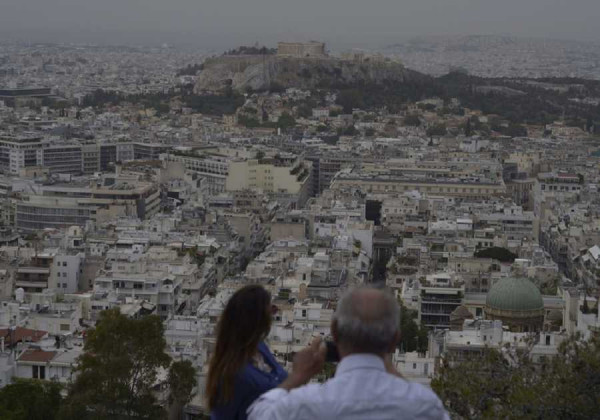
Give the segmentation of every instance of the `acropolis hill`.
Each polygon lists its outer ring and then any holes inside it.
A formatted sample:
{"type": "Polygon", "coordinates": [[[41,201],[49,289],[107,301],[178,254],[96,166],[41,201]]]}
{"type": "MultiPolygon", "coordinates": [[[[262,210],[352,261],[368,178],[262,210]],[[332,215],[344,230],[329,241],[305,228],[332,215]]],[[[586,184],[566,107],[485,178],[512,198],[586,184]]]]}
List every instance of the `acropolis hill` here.
{"type": "Polygon", "coordinates": [[[220,91],[230,86],[237,91],[243,92],[247,90],[265,90],[275,86],[307,89],[348,85],[359,83],[381,83],[385,81],[402,82],[424,77],[423,75],[405,68],[401,63],[389,60],[379,55],[368,55],[361,52],[346,53],[339,57],[328,56],[325,51],[324,44],[316,42],[308,43],[278,43],[277,54],[257,55],[228,55],[207,59],[204,64],[204,69],[200,75],[196,84],[196,91],[220,91]]]}

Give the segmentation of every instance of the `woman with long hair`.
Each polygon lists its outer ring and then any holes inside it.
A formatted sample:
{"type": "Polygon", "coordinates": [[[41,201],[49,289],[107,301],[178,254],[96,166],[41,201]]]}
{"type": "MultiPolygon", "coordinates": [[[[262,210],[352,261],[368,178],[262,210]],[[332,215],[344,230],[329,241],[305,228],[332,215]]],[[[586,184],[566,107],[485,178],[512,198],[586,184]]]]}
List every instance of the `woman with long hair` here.
{"type": "Polygon", "coordinates": [[[264,342],[270,330],[273,310],[270,294],[260,285],[248,285],[235,292],[225,307],[217,326],[217,337],[215,350],[209,365],[206,389],[207,400],[212,420],[231,419],[246,420],[248,407],[263,393],[278,386],[288,375],[277,362],[264,342]]]}

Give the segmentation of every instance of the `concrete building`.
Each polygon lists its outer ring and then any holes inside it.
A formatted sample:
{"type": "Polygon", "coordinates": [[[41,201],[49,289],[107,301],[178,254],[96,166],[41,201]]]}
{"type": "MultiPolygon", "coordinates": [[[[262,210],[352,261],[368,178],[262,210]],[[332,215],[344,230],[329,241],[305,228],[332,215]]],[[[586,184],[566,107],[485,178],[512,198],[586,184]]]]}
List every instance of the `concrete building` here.
{"type": "Polygon", "coordinates": [[[48,288],[52,289],[57,292],[62,294],[69,293],[77,293],[79,290],[79,284],[85,258],[85,253],[80,253],[73,255],[59,253],[54,257],[53,262],[54,267],[48,281],[48,288]]]}
{"type": "Polygon", "coordinates": [[[487,295],[485,313],[487,319],[495,320],[499,320],[513,331],[518,332],[535,332],[541,330],[544,322],[544,302],[541,294],[538,288],[530,280],[522,278],[506,278],[500,280],[492,286],[487,295]]]}
{"type": "Polygon", "coordinates": [[[431,329],[449,329],[451,325],[450,322],[450,316],[453,311],[460,306],[464,293],[464,287],[453,287],[450,276],[444,273],[428,276],[427,286],[421,286],[418,301],[418,319],[427,327],[431,329]]]}
{"type": "Polygon", "coordinates": [[[27,135],[7,136],[0,136],[0,170],[5,173],[13,175],[18,175],[23,168],[40,166],[42,158],[43,137],[33,134],[25,134],[27,135]]]}
{"type": "Polygon", "coordinates": [[[338,173],[331,182],[331,189],[335,190],[354,189],[363,191],[370,194],[395,194],[414,190],[433,195],[442,195],[450,197],[473,198],[485,199],[494,196],[504,196],[506,192],[505,184],[500,180],[496,181],[479,177],[463,178],[450,178],[432,179],[400,175],[395,175],[390,172],[372,173],[346,170],[338,173]]]}
{"type": "Polygon", "coordinates": [[[175,151],[171,153],[165,153],[160,155],[160,159],[169,162],[179,162],[183,164],[187,170],[194,172],[207,179],[208,183],[208,189],[210,194],[218,194],[225,191],[226,178],[228,177],[230,157],[214,153],[207,153],[197,154],[190,152],[175,151]]]}
{"type": "Polygon", "coordinates": [[[294,155],[278,155],[272,158],[234,160],[230,164],[225,186],[227,191],[237,191],[255,188],[261,190],[275,200],[288,204],[293,208],[301,208],[309,197],[311,185],[311,163],[298,158],[294,155]]]}
{"type": "Polygon", "coordinates": [[[68,227],[73,225],[84,226],[89,221],[100,222],[120,216],[133,216],[142,219],[150,218],[159,211],[160,201],[160,191],[155,184],[125,178],[105,177],[94,183],[86,182],[56,183],[52,185],[32,185],[33,191],[29,190],[23,193],[21,198],[16,205],[15,223],[18,228],[27,231],[33,231],[47,228],[68,227]]]}

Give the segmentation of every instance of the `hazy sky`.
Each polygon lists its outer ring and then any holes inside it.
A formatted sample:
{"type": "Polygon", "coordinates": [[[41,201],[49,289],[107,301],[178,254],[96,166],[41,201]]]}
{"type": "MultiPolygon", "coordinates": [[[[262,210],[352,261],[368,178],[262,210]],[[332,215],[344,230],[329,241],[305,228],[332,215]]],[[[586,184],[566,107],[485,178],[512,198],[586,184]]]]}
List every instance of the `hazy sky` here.
{"type": "Polygon", "coordinates": [[[334,48],[361,47],[379,47],[420,35],[483,34],[500,34],[582,40],[600,42],[600,0],[297,0],[293,1],[285,0],[0,0],[0,37],[14,39],[129,44],[184,43],[201,47],[223,48],[258,42],[274,45],[277,40],[324,40],[334,48]]]}

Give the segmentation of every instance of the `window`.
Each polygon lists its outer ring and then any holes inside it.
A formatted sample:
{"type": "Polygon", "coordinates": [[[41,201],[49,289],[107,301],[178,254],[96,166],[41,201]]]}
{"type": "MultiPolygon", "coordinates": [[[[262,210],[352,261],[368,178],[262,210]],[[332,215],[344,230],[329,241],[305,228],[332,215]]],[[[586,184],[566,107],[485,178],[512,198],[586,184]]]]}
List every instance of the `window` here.
{"type": "Polygon", "coordinates": [[[67,262],[66,261],[62,263],[63,267],[66,267],[67,266],[67,262]]]}
{"type": "Polygon", "coordinates": [[[70,325],[68,324],[60,324],[60,331],[70,331],[70,325]]]}
{"type": "Polygon", "coordinates": [[[63,283],[62,286],[62,287],[66,289],[67,287],[67,283],[63,283]]]}
{"type": "Polygon", "coordinates": [[[415,363],[413,363],[413,369],[416,369],[417,368],[417,364],[415,363]]]}
{"type": "Polygon", "coordinates": [[[35,379],[45,379],[45,366],[32,366],[32,377],[35,379]]]}
{"type": "Polygon", "coordinates": [[[307,316],[307,312],[304,308],[302,311],[302,317],[306,317],[307,316]]]}
{"type": "Polygon", "coordinates": [[[546,345],[548,346],[550,345],[551,337],[550,335],[546,335],[546,345]]]}

